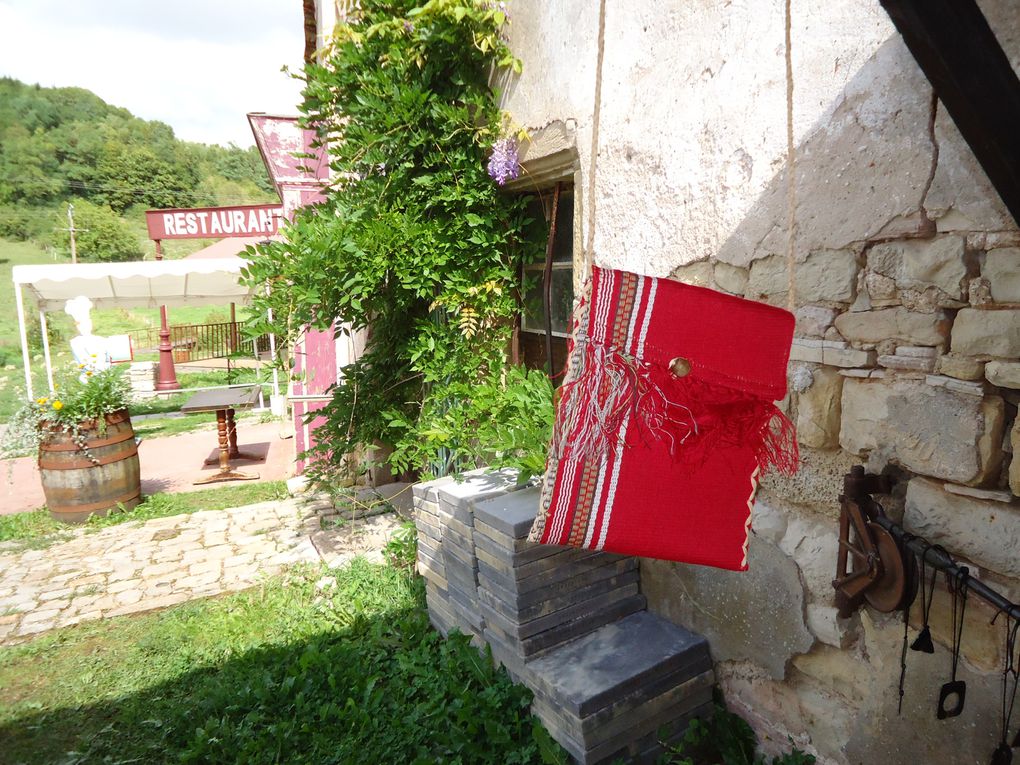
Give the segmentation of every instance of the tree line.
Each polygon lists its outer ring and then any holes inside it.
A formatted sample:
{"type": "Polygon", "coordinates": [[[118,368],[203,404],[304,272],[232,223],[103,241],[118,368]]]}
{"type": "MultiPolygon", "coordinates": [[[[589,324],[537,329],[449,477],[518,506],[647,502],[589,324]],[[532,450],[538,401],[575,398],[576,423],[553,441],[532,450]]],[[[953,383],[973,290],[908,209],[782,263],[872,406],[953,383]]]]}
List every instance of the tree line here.
{"type": "Polygon", "coordinates": [[[6,77],[0,79],[0,237],[35,241],[65,249],[68,243],[66,202],[75,204],[75,228],[89,229],[78,237],[84,257],[100,260],[131,260],[142,256],[139,228],[143,209],[253,203],[275,200],[276,196],[257,149],[179,141],[168,124],[136,118],[128,110],[111,105],[84,88],[45,88],[6,77]]]}

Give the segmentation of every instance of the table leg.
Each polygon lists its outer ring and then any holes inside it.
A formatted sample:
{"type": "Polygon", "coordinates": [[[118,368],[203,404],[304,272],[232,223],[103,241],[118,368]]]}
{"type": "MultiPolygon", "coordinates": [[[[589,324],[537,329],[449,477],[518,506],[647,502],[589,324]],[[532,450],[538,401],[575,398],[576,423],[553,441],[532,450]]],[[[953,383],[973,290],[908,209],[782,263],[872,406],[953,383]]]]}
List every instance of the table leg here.
{"type": "MultiPolygon", "coordinates": [[[[237,443],[237,431],[235,419],[235,413],[233,407],[226,410],[226,426],[228,442],[228,456],[230,460],[242,460],[259,461],[263,459],[260,455],[239,451],[237,443]]],[[[206,464],[217,464],[219,461],[219,457],[206,459],[206,464]]],[[[222,410],[217,410],[217,418],[222,410]]]]}
{"type": "Polygon", "coordinates": [[[194,485],[198,485],[233,480],[253,480],[258,479],[260,475],[232,470],[230,466],[230,438],[228,432],[228,410],[217,410],[217,429],[219,450],[218,461],[220,470],[211,476],[194,481],[194,485]]]}

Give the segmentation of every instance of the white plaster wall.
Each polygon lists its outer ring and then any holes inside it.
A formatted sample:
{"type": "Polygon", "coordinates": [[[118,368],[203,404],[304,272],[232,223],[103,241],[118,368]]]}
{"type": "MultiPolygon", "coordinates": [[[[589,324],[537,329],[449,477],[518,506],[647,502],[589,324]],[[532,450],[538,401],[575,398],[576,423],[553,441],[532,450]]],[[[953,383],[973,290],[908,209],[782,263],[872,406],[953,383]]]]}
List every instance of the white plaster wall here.
{"type": "MultiPolygon", "coordinates": [[[[742,266],[757,258],[787,251],[786,95],[783,3],[778,0],[636,0],[625,3],[607,2],[605,60],[596,193],[596,260],[600,263],[663,276],[678,266],[710,257],[742,266]]],[[[827,3],[794,0],[792,11],[797,244],[798,260],[815,249],[853,247],[875,237],[916,233],[921,225],[934,157],[931,90],[877,0],[843,0],[827,3]]],[[[520,124],[536,129],[556,119],[576,119],[583,194],[586,190],[596,55],[597,0],[511,0],[511,46],[524,62],[523,75],[505,88],[504,106],[520,124]]],[[[940,171],[939,198],[931,217],[945,216],[957,198],[973,207],[983,188],[971,193],[954,188],[961,179],[981,174],[952,134],[946,156],[954,162],[940,171]]],[[[1008,229],[1010,222],[992,203],[990,212],[968,214],[966,224],[1008,229]]]]}

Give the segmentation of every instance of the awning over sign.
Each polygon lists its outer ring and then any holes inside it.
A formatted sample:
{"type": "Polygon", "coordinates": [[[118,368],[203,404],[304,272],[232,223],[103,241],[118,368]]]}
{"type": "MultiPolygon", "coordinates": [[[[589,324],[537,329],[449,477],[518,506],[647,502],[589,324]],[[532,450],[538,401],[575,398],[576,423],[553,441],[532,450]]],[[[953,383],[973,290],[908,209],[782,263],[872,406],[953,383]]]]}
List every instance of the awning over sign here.
{"type": "Polygon", "coordinates": [[[12,275],[16,291],[23,287],[34,297],[42,311],[62,311],[66,300],[81,295],[89,297],[96,308],[119,308],[200,305],[221,305],[233,302],[243,304],[250,301],[250,289],[240,283],[240,271],[248,262],[238,256],[229,258],[109,263],[25,265],[14,266],[12,275]]]}

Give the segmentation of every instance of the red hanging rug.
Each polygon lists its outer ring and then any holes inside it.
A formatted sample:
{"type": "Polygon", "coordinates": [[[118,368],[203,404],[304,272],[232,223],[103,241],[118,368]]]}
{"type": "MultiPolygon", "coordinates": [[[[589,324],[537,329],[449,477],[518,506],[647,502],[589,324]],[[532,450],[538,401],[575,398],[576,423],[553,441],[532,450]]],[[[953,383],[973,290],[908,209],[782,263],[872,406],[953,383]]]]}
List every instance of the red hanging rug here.
{"type": "Polygon", "coordinates": [[[794,315],[782,309],[671,280],[593,267],[589,294],[578,307],[564,384],[561,389],[539,513],[531,532],[530,541],[715,566],[746,571],[751,512],[760,474],[771,467],[791,475],[799,464],[794,426],[773,402],[785,397],[787,367],[794,326],[794,315]]]}

